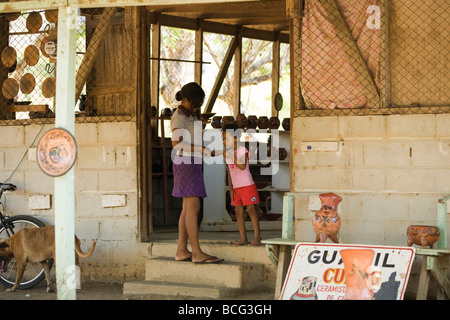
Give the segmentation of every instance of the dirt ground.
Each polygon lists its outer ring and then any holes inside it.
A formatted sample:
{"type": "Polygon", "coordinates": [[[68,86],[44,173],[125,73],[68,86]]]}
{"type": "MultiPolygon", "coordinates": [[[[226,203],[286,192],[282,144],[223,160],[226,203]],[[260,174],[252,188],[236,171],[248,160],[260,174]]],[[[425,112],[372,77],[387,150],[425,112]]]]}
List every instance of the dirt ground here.
{"type": "MultiPolygon", "coordinates": [[[[88,281],[90,282],[82,282],[82,290],[77,290],[76,297],[77,300],[101,300],[105,301],[110,300],[191,300],[181,297],[173,297],[153,295],[149,296],[123,296],[123,284],[109,283],[88,281]]],[[[57,295],[55,292],[51,293],[46,293],[45,281],[37,287],[25,290],[18,290],[15,292],[7,292],[4,287],[0,286],[0,301],[5,300],[57,300],[57,295]]],[[[273,292],[261,292],[263,293],[239,296],[229,299],[231,300],[273,300],[273,292]]]]}

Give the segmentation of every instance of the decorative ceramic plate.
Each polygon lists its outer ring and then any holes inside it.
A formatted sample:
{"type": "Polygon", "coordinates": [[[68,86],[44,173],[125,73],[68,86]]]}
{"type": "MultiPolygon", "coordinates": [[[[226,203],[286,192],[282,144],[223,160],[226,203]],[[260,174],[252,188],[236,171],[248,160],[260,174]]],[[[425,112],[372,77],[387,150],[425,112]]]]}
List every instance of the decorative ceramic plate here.
{"type": "Polygon", "coordinates": [[[77,151],[77,144],[72,134],[66,130],[61,128],[53,128],[43,135],[38,144],[36,154],[37,161],[40,168],[44,173],[50,176],[55,177],[63,175],[71,169],[75,162],[77,151]]]}

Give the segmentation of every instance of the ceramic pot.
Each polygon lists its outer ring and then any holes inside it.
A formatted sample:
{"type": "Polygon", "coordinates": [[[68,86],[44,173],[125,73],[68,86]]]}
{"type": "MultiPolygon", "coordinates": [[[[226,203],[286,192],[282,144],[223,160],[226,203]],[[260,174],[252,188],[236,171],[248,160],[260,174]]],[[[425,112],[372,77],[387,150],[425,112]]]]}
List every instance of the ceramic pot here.
{"type": "Polygon", "coordinates": [[[267,155],[270,159],[272,156],[272,151],[274,154],[274,158],[278,156],[278,160],[285,160],[287,157],[287,152],[285,148],[279,148],[279,149],[275,147],[269,147],[267,151],[267,155]]]}
{"type": "Polygon", "coordinates": [[[247,117],[243,114],[238,114],[236,117],[236,122],[239,128],[244,129],[247,127],[247,117]]]}
{"type": "Polygon", "coordinates": [[[216,129],[220,129],[221,127],[221,123],[222,117],[220,116],[214,116],[211,121],[211,126],[216,129]]]}
{"type": "Polygon", "coordinates": [[[338,204],[341,202],[342,198],[337,195],[333,193],[328,193],[324,194],[320,194],[319,197],[322,204],[321,209],[317,211],[312,221],[313,227],[316,234],[315,242],[325,242],[327,238],[330,238],[333,242],[338,243],[337,235],[341,226],[341,221],[337,209],[338,204]]]}
{"type": "Polygon", "coordinates": [[[278,129],[280,125],[280,121],[278,117],[271,117],[269,120],[269,129],[278,129]]]}
{"type": "Polygon", "coordinates": [[[258,121],[258,125],[259,129],[267,129],[269,126],[269,120],[267,116],[262,116],[260,117],[259,117],[258,121]]]}
{"type": "Polygon", "coordinates": [[[422,246],[422,248],[426,248],[428,246],[432,249],[433,244],[437,242],[440,236],[440,231],[437,226],[421,225],[410,225],[407,229],[407,235],[408,241],[407,239],[408,246],[412,246],[414,244],[422,246]]]}
{"type": "Polygon", "coordinates": [[[170,118],[172,114],[172,110],[169,108],[164,108],[161,113],[161,116],[165,118],[170,118]]]}
{"type": "Polygon", "coordinates": [[[285,131],[290,131],[290,118],[284,118],[282,122],[282,126],[285,131]]]}
{"type": "Polygon", "coordinates": [[[257,116],[253,115],[251,115],[247,117],[247,129],[256,129],[258,125],[258,120],[257,116]]]}
{"type": "Polygon", "coordinates": [[[151,106],[150,111],[150,113],[152,117],[157,116],[157,110],[156,106],[151,106]]]}
{"type": "Polygon", "coordinates": [[[368,274],[368,270],[372,263],[374,255],[374,251],[370,249],[346,249],[339,251],[344,264],[345,282],[346,286],[345,297],[346,300],[373,300],[373,292],[371,288],[372,275],[368,274]]]}
{"type": "Polygon", "coordinates": [[[234,123],[235,122],[234,117],[230,116],[224,116],[223,118],[222,116],[221,124],[223,128],[225,125],[229,125],[234,123]]]}

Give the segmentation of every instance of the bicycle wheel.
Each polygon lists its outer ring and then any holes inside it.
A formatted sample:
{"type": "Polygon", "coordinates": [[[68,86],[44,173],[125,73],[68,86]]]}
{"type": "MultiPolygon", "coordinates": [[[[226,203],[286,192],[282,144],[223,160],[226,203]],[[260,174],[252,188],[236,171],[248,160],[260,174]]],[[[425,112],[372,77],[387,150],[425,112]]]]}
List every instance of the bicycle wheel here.
{"type": "MultiPolygon", "coordinates": [[[[3,224],[0,229],[0,242],[4,240],[23,228],[45,227],[46,225],[41,221],[31,216],[23,215],[19,215],[7,218],[12,227],[12,231],[8,226],[7,230],[3,224]]],[[[45,273],[40,263],[28,263],[18,289],[27,289],[35,286],[42,282],[45,278],[45,273]]],[[[16,261],[13,257],[9,262],[6,269],[2,274],[0,278],[0,284],[7,288],[11,288],[15,284],[17,265],[16,261]]],[[[53,258],[47,261],[50,269],[53,267],[53,258]]]]}

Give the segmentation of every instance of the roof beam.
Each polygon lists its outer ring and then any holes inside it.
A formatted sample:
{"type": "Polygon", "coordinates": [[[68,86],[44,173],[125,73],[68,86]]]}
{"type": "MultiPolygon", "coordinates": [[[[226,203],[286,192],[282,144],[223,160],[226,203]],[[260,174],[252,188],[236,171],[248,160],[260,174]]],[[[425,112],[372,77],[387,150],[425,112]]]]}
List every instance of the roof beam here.
{"type": "MultiPolygon", "coordinates": [[[[186,4],[223,4],[242,3],[242,0],[193,0],[189,1],[181,0],[141,0],[137,1],[133,0],[34,0],[32,1],[25,1],[3,2],[0,3],[0,12],[6,13],[30,10],[47,9],[54,9],[63,6],[72,6],[82,8],[109,7],[147,6],[183,5],[186,4]]],[[[259,0],[248,0],[244,2],[266,2],[259,0]]]]}

